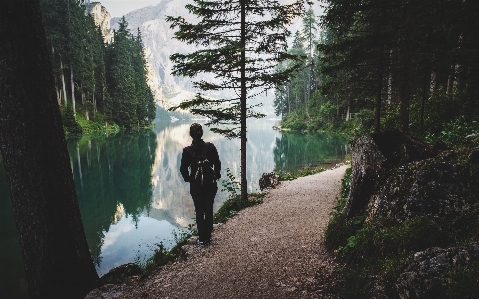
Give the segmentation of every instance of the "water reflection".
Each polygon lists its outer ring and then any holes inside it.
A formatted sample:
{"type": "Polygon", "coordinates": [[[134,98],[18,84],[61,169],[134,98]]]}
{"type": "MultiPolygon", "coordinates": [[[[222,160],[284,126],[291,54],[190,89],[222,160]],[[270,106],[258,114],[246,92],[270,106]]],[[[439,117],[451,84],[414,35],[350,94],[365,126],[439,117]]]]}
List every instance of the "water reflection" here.
{"type": "Polygon", "coordinates": [[[348,151],[348,145],[347,147],[348,138],[337,134],[315,133],[307,133],[301,134],[293,132],[283,131],[281,136],[276,138],[275,145],[273,151],[274,155],[275,169],[287,172],[292,172],[305,165],[316,166],[321,166],[326,168],[344,159],[348,151]]]}
{"type": "MultiPolygon", "coordinates": [[[[70,137],[67,142],[76,189],[86,236],[96,268],[100,275],[121,264],[145,259],[151,255],[151,248],[155,243],[164,242],[167,247],[174,243],[172,232],[193,223],[194,207],[189,192],[189,185],[183,181],[179,172],[182,149],[191,143],[188,124],[179,121],[173,124],[157,123],[155,129],[148,131],[121,132],[114,135],[70,137]]],[[[262,173],[276,170],[293,171],[306,164],[314,165],[339,162],[345,158],[347,140],[336,135],[314,134],[300,134],[289,132],[278,132],[271,129],[275,122],[271,120],[254,120],[248,122],[247,163],[248,192],[259,191],[258,181],[262,173]]],[[[26,289],[23,267],[13,219],[11,204],[2,167],[0,171],[1,237],[1,293],[7,293],[6,286],[14,292],[16,298],[25,298],[21,291],[26,289]]],[[[226,179],[226,168],[230,168],[236,177],[240,177],[240,140],[225,140],[204,126],[204,140],[215,143],[223,166],[222,177],[226,179]]],[[[216,210],[229,195],[225,192],[219,192],[215,200],[216,210]]]]}
{"type": "MultiPolygon", "coordinates": [[[[102,274],[118,264],[117,262],[112,263],[105,260],[108,250],[112,245],[121,243],[116,242],[115,234],[125,233],[126,227],[138,229],[141,215],[150,212],[152,193],[151,170],[155,157],[156,141],[155,134],[151,131],[141,131],[139,132],[121,132],[112,136],[84,136],[80,138],[69,138],[67,142],[78,199],[87,238],[93,259],[98,271],[102,274]],[[132,225],[126,226],[125,221],[132,225]]],[[[123,252],[122,256],[134,256],[135,251],[131,250],[130,255],[123,252]]],[[[174,226],[170,226],[170,234],[174,226]]],[[[118,244],[120,248],[125,247],[118,244]]]]}

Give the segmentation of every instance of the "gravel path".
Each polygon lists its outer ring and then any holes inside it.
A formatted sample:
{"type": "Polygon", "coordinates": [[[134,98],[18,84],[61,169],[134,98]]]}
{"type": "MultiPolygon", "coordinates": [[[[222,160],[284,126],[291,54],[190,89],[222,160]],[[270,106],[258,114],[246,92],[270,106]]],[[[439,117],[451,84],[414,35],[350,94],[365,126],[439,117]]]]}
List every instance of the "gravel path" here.
{"type": "Polygon", "coordinates": [[[344,174],[346,165],[321,173],[282,183],[277,189],[273,189],[265,196],[263,204],[246,209],[222,225],[216,227],[213,233],[212,244],[204,248],[193,245],[185,245],[189,259],[163,268],[155,272],[145,280],[129,287],[124,286],[109,298],[332,298],[337,290],[338,280],[334,271],[336,264],[333,257],[323,248],[322,241],[323,234],[340,189],[340,181],[344,174]]]}

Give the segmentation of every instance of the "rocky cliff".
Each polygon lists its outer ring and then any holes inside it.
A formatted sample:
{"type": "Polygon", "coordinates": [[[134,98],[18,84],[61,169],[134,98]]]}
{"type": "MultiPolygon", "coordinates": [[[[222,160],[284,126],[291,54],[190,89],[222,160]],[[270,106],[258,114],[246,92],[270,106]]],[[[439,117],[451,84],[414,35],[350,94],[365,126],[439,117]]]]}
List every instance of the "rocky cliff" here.
{"type": "Polygon", "coordinates": [[[102,33],[104,37],[104,43],[110,43],[113,38],[113,30],[110,26],[110,22],[111,18],[110,13],[106,9],[106,8],[102,6],[100,2],[92,2],[86,4],[86,13],[92,15],[94,19],[96,26],[100,26],[102,33]]]}

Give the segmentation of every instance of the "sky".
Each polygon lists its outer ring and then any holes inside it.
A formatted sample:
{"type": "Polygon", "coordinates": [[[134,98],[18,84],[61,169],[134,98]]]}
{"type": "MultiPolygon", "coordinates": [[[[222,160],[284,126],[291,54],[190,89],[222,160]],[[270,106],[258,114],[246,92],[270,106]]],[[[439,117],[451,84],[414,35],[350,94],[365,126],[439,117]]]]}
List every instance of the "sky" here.
{"type": "Polygon", "coordinates": [[[110,14],[112,18],[115,17],[120,17],[128,13],[137,9],[145,7],[150,5],[154,6],[161,2],[161,0],[92,0],[89,2],[100,2],[107,10],[110,14]]]}

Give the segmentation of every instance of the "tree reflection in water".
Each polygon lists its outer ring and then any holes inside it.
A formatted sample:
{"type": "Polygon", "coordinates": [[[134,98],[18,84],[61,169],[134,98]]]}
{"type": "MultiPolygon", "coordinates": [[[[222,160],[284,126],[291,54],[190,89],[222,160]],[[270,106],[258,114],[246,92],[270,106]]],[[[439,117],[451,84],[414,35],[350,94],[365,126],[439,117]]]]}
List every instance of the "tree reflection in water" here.
{"type": "MultiPolygon", "coordinates": [[[[102,134],[76,137],[70,136],[67,142],[84,228],[93,258],[99,272],[103,274],[118,264],[134,261],[138,253],[144,257],[152,253],[148,247],[163,240],[168,244],[173,245],[172,231],[176,228],[184,228],[193,223],[194,213],[193,203],[189,194],[189,185],[183,181],[179,172],[182,149],[192,142],[188,132],[190,123],[156,123],[154,130],[122,132],[109,136],[102,134]]],[[[325,134],[305,134],[273,131],[272,127],[276,122],[269,120],[252,120],[248,122],[247,163],[248,192],[259,191],[258,181],[263,173],[278,170],[292,172],[305,165],[329,165],[343,160],[347,151],[347,139],[340,136],[325,134]]],[[[2,291],[6,284],[16,289],[15,294],[21,294],[19,285],[25,278],[13,218],[12,209],[4,174],[0,171],[2,264],[1,279],[2,291]]],[[[226,179],[226,167],[238,178],[240,173],[240,140],[228,140],[211,132],[204,125],[204,140],[214,143],[218,150],[222,164],[222,177],[226,179]]],[[[215,200],[216,210],[229,195],[225,192],[219,192],[215,200]]]]}
{"type": "Polygon", "coordinates": [[[275,147],[273,151],[274,155],[275,171],[293,172],[306,165],[316,167],[316,166],[325,168],[330,167],[339,162],[344,160],[348,150],[347,144],[348,140],[346,137],[337,134],[315,133],[301,133],[282,131],[282,135],[276,138],[275,147]]]}

